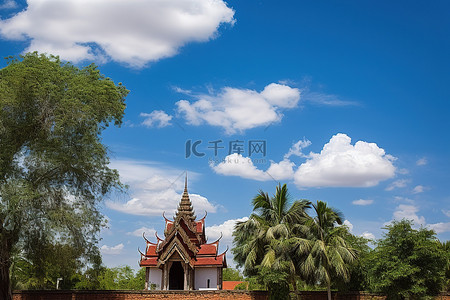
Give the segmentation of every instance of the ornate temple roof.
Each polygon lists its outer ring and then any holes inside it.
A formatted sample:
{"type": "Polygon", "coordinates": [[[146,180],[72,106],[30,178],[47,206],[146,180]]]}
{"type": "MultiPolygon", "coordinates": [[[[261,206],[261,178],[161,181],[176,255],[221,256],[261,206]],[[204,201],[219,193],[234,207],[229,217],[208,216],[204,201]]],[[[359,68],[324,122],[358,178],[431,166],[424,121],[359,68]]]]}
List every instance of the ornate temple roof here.
{"type": "Polygon", "coordinates": [[[196,220],[191,200],[190,200],[187,188],[187,178],[186,176],[184,190],[179,204],[173,220],[167,219],[163,213],[165,221],[164,239],[159,238],[156,233],[157,243],[154,243],[146,239],[145,235],[143,236],[146,242],[146,248],[145,253],[141,253],[140,267],[160,267],[174,255],[178,256],[193,268],[196,266],[217,266],[226,267],[226,251],[218,255],[219,239],[212,243],[206,243],[205,226],[206,213],[202,219],[196,220]]]}

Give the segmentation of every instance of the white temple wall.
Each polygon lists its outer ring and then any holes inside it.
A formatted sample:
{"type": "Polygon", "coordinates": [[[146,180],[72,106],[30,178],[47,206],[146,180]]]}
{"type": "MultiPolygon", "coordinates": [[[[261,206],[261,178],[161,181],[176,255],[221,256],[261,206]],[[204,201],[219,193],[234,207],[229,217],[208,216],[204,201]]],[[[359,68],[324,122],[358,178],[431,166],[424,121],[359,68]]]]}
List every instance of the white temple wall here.
{"type": "Polygon", "coordinates": [[[213,290],[217,290],[217,286],[218,268],[216,267],[207,267],[201,268],[195,268],[195,278],[194,289],[197,290],[206,290],[208,289],[213,290]],[[209,289],[208,286],[208,279],[209,281],[209,289]]]}
{"type": "Polygon", "coordinates": [[[157,290],[161,290],[162,284],[162,270],[158,268],[154,267],[156,268],[148,268],[150,269],[149,276],[148,288],[150,291],[152,284],[156,285],[155,289],[157,290]]]}

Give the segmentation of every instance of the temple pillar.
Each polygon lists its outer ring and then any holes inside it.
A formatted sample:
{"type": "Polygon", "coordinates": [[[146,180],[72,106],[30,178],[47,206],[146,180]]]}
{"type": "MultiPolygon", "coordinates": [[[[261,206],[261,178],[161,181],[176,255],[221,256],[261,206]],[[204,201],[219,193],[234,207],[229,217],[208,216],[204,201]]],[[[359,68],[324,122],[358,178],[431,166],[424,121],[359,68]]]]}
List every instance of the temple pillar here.
{"type": "Polygon", "coordinates": [[[149,272],[150,268],[146,267],[145,272],[145,290],[148,290],[149,288],[149,272]]]}
{"type": "Polygon", "coordinates": [[[185,263],[183,264],[184,274],[184,283],[183,290],[188,290],[188,271],[187,264],[185,263]]]}

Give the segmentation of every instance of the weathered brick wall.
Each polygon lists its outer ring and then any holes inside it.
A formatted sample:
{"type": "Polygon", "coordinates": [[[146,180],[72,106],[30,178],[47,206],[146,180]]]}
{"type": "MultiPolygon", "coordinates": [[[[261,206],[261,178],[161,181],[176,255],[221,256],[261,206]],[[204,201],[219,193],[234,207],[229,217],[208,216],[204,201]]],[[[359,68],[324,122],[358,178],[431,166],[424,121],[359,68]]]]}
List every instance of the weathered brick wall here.
{"type": "Polygon", "coordinates": [[[13,300],[139,300],[156,299],[191,300],[209,299],[238,300],[267,300],[268,296],[267,292],[261,291],[227,291],[221,290],[223,291],[15,291],[13,294],[13,300]]]}
{"type": "MultiPolygon", "coordinates": [[[[268,300],[268,293],[264,291],[229,291],[224,290],[220,291],[13,291],[13,300],[136,300],[159,299],[188,300],[212,299],[235,300],[268,300]]],[[[332,300],[386,300],[385,296],[360,292],[338,293],[332,292],[332,300]]],[[[327,300],[327,291],[303,291],[298,293],[300,300],[327,300]]],[[[450,293],[444,293],[434,299],[436,300],[450,300],[450,293]]]]}
{"type": "MultiPolygon", "coordinates": [[[[385,300],[386,296],[379,295],[362,292],[346,292],[348,293],[340,292],[332,292],[332,299],[335,300],[385,300]]],[[[327,300],[327,291],[301,291],[297,293],[300,297],[299,298],[303,300],[327,300]]]]}

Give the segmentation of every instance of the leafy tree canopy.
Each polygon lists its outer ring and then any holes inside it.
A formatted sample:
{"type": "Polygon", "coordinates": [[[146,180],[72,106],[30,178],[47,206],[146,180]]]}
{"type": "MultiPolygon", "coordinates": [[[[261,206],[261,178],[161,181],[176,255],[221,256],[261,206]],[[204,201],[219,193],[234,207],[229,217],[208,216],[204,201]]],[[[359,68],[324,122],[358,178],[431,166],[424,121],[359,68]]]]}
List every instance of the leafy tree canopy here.
{"type": "Polygon", "coordinates": [[[375,249],[371,252],[369,263],[370,269],[371,287],[373,291],[380,292],[388,295],[389,299],[416,299],[438,294],[442,288],[445,275],[445,268],[447,261],[447,257],[435,235],[434,231],[423,228],[417,230],[412,228],[413,222],[405,219],[401,221],[395,221],[391,224],[386,226],[387,233],[384,234],[384,238],[379,240],[375,249]]]}
{"type": "Polygon", "coordinates": [[[15,59],[10,59],[7,66],[0,70],[0,299],[11,299],[9,276],[12,254],[20,252],[26,259],[33,259],[33,253],[42,246],[58,243],[71,245],[77,249],[84,249],[86,255],[95,251],[98,231],[102,223],[102,217],[96,206],[102,197],[113,189],[121,187],[117,171],[109,168],[108,150],[101,142],[101,132],[112,123],[120,127],[125,107],[124,101],[128,91],[120,84],[116,85],[112,80],[103,76],[94,64],[80,69],[69,63],[63,63],[56,57],[30,53],[15,59]]]}

